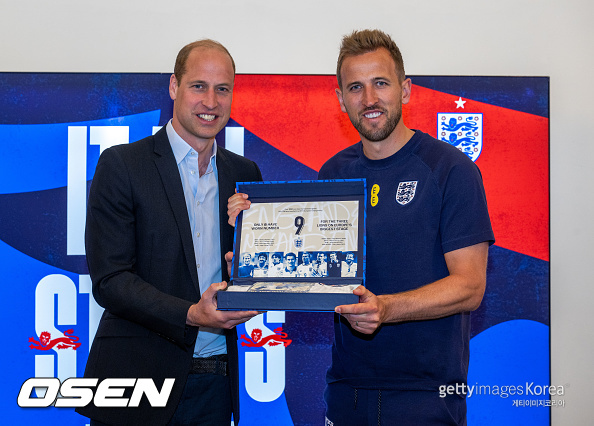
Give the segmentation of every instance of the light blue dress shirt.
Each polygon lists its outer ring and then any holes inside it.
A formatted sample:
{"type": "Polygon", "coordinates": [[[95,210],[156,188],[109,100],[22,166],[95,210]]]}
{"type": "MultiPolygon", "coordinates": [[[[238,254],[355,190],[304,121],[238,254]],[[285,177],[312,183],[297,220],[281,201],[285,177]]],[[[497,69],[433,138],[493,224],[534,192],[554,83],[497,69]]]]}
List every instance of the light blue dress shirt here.
{"type": "MultiPolygon", "coordinates": [[[[199,176],[198,153],[176,133],[170,121],[165,128],[176,160],[182,183],[191,229],[201,295],[212,283],[222,281],[220,239],[218,174],[216,164],[216,155],[217,145],[215,140],[207,170],[203,176],[199,176]]],[[[200,327],[194,351],[194,357],[206,357],[226,353],[226,341],[223,329],[200,327]]]]}

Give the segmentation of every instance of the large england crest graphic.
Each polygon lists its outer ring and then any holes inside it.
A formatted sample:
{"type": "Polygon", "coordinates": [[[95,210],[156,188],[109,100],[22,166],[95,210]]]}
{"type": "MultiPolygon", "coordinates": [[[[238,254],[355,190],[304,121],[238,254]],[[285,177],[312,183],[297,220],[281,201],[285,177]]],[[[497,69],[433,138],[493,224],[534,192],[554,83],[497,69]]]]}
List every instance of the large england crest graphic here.
{"type": "Polygon", "coordinates": [[[467,155],[473,162],[477,160],[482,150],[483,122],[483,115],[480,113],[438,113],[437,133],[439,139],[454,146],[467,155]]]}

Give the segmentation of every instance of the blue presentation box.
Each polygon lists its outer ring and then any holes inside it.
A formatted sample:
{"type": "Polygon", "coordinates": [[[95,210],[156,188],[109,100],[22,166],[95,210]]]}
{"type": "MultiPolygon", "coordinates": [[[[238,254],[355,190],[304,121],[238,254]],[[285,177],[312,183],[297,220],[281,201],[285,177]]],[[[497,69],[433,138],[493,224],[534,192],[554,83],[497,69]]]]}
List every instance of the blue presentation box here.
{"type": "Polygon", "coordinates": [[[357,286],[364,285],[365,267],[365,232],[366,188],[365,181],[360,179],[347,180],[237,183],[237,192],[248,194],[251,205],[249,209],[240,213],[236,222],[234,241],[234,253],[230,284],[227,290],[218,292],[218,310],[259,310],[332,311],[338,305],[358,303],[358,296],[351,293],[357,286]]]}

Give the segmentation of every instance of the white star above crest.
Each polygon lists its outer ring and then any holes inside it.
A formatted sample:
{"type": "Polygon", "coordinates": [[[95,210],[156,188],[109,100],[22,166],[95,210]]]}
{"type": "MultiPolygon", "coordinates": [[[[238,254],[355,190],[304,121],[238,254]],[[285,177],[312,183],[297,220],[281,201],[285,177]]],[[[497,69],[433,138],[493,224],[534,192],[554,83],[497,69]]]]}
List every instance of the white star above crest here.
{"type": "Polygon", "coordinates": [[[464,105],[466,102],[467,101],[463,101],[461,97],[459,97],[459,100],[455,101],[455,102],[457,106],[456,108],[460,108],[464,109],[464,105]]]}

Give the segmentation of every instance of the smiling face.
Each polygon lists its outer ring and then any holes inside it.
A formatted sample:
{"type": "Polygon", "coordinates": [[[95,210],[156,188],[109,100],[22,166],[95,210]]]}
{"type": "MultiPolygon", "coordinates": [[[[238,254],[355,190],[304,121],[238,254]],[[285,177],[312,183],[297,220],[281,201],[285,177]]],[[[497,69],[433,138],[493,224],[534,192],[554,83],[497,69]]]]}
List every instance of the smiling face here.
{"type": "Polygon", "coordinates": [[[245,265],[249,265],[251,262],[251,255],[247,253],[243,255],[243,264],[245,265]]]}
{"type": "Polygon", "coordinates": [[[373,51],[359,55],[346,57],[342,63],[341,76],[342,87],[336,91],[342,111],[347,113],[353,125],[359,133],[364,143],[381,142],[391,137],[401,122],[402,112],[402,105],[409,102],[411,83],[409,78],[400,83],[393,58],[384,47],[373,51]]]}
{"type": "Polygon", "coordinates": [[[199,152],[210,146],[216,135],[226,124],[230,116],[234,78],[233,66],[229,55],[218,49],[201,47],[193,49],[188,57],[184,73],[179,82],[175,75],[171,75],[169,91],[174,103],[172,124],[176,132],[191,146],[199,152]]]}
{"type": "Polygon", "coordinates": [[[310,254],[308,252],[304,252],[302,255],[302,260],[303,264],[308,265],[310,262],[310,254]]]}
{"type": "Polygon", "coordinates": [[[292,253],[290,253],[285,256],[287,267],[287,269],[292,270],[294,270],[296,266],[296,256],[292,253]]]}

